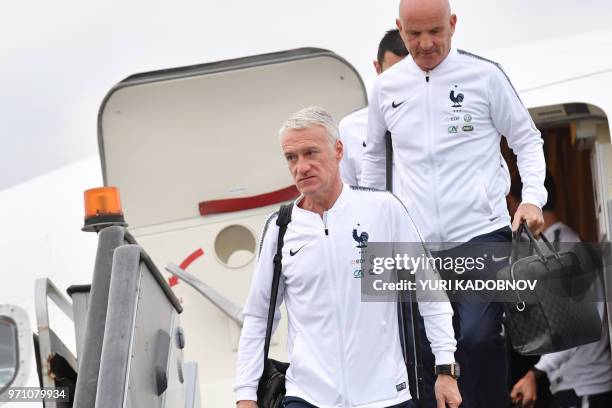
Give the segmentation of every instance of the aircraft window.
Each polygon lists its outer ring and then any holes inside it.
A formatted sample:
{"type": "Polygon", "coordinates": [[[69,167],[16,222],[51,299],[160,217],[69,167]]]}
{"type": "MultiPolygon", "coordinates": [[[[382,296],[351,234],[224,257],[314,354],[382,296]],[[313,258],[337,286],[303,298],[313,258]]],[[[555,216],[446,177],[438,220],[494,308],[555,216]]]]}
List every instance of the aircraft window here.
{"type": "Polygon", "coordinates": [[[16,375],[18,367],[18,354],[17,327],[15,322],[11,319],[5,316],[0,316],[0,395],[12,383],[16,375]]]}
{"type": "Polygon", "coordinates": [[[215,239],[215,252],[221,263],[230,268],[240,268],[245,266],[253,260],[255,254],[256,244],[255,236],[251,230],[241,225],[230,225],[221,230],[215,239]]]}

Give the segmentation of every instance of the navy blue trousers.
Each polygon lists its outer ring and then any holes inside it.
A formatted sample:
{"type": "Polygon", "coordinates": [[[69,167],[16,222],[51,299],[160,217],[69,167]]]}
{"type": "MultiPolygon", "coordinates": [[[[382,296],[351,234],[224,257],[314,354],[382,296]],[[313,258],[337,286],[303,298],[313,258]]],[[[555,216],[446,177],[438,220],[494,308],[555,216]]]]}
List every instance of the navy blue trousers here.
{"type": "MultiPolygon", "coordinates": [[[[502,304],[494,301],[468,299],[464,301],[453,302],[453,322],[457,344],[456,358],[461,367],[461,374],[458,382],[463,401],[461,408],[507,408],[510,402],[507,380],[507,364],[505,342],[501,334],[502,304]]],[[[509,226],[477,237],[468,242],[473,245],[466,249],[466,245],[434,254],[434,256],[476,256],[484,250],[488,250],[484,270],[469,278],[493,279],[498,270],[507,265],[510,253],[511,231],[509,226]],[[498,242],[503,244],[489,245],[489,243],[498,242]]],[[[435,360],[426,336],[423,320],[421,317],[420,325],[421,355],[423,367],[424,391],[422,408],[437,408],[434,391],[435,377],[434,370],[435,360]]],[[[440,271],[441,275],[446,279],[449,271],[440,271]]],[[[469,271],[464,276],[468,277],[469,271]]]]}

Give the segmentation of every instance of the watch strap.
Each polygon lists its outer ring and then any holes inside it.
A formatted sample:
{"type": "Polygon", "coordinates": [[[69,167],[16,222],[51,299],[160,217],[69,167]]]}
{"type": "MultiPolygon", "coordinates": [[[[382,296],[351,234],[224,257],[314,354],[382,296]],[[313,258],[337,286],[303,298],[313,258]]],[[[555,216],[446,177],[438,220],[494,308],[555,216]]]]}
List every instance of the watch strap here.
{"type": "Polygon", "coordinates": [[[436,375],[443,374],[448,375],[456,379],[459,378],[460,374],[460,367],[458,363],[455,362],[450,364],[436,365],[435,368],[435,373],[436,375]]]}

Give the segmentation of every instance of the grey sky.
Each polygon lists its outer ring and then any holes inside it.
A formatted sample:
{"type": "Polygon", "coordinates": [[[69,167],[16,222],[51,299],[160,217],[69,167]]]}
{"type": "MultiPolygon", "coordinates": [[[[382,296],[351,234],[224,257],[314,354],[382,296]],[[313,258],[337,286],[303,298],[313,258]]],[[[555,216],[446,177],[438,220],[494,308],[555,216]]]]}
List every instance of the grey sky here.
{"type": "MultiPolygon", "coordinates": [[[[292,0],[244,1],[95,1],[57,0],[52,2],[21,0],[4,1],[0,21],[0,62],[0,190],[75,161],[97,154],[97,110],[105,94],[114,84],[134,73],[306,46],[314,46],[333,50],[353,64],[369,84],[373,78],[371,63],[381,34],[394,25],[398,1],[348,0],[312,0],[308,2],[292,0]]],[[[608,28],[612,5],[609,0],[549,0],[527,1],[456,0],[451,4],[459,19],[454,44],[476,52],[537,39],[569,35],[608,28]]],[[[570,59],[572,50],[566,50],[570,59]]]]}

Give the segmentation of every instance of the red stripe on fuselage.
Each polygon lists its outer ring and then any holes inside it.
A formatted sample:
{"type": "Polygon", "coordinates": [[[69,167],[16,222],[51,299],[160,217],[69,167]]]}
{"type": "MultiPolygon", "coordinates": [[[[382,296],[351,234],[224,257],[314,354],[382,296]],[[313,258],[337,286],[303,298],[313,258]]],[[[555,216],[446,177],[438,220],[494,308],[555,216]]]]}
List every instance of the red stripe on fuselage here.
{"type": "Polygon", "coordinates": [[[234,198],[217,200],[204,201],[199,203],[200,215],[204,216],[206,215],[240,211],[249,209],[262,207],[294,199],[299,196],[299,190],[293,185],[288,187],[268,193],[247,197],[234,198]]]}

